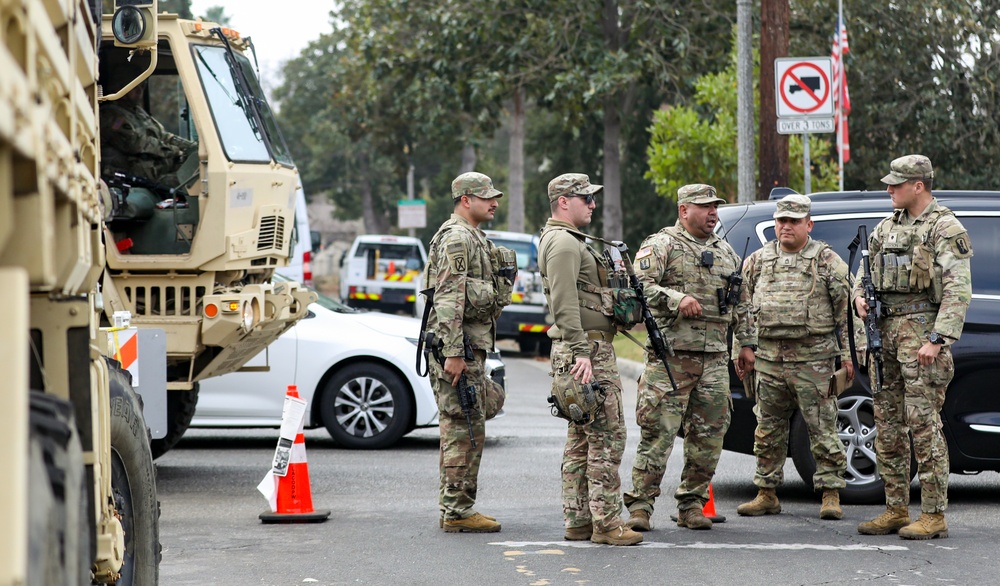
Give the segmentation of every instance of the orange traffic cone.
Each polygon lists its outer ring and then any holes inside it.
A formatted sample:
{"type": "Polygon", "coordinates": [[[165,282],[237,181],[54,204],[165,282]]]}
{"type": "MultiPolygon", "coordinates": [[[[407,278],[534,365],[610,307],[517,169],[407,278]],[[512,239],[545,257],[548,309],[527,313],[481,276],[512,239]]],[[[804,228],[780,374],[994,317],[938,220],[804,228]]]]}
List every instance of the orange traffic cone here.
{"type": "Polygon", "coordinates": [[[721,523],[725,522],[726,518],[725,516],[717,515],[715,507],[713,487],[710,482],[708,489],[709,498],[703,508],[703,515],[714,523],[721,523]]]}
{"type": "MultiPolygon", "coordinates": [[[[277,491],[277,511],[260,513],[259,517],[263,523],[288,523],[323,522],[331,515],[331,510],[321,510],[317,511],[313,509],[303,430],[304,420],[300,425],[290,452],[286,475],[279,477],[277,491]]],[[[289,385],[287,395],[299,399],[296,385],[289,385]]]]}

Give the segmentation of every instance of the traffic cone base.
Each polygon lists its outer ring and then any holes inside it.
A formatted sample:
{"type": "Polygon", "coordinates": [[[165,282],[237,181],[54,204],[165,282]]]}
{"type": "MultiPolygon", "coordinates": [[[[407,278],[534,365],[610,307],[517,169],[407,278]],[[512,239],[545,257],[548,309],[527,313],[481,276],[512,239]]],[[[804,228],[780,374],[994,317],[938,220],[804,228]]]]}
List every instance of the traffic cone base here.
{"type": "MultiPolygon", "coordinates": [[[[709,499],[703,507],[703,515],[714,523],[723,523],[726,521],[726,517],[716,513],[714,501],[714,494],[711,483],[709,484],[708,491],[709,495],[709,499]]],[[[678,519],[677,514],[670,515],[672,521],[676,522],[678,519]]]]}

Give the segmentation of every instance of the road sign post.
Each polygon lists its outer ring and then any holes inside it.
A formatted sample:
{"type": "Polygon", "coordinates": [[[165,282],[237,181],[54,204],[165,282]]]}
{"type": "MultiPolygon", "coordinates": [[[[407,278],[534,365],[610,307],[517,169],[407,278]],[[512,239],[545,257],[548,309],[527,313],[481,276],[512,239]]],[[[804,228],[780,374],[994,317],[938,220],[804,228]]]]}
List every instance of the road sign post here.
{"type": "Polygon", "coordinates": [[[833,116],[834,110],[832,84],[832,59],[828,57],[806,57],[802,58],[783,58],[775,59],[775,85],[777,120],[777,133],[782,134],[801,134],[803,142],[804,192],[808,194],[811,190],[811,169],[809,137],[810,133],[830,133],[835,131],[833,116]]]}

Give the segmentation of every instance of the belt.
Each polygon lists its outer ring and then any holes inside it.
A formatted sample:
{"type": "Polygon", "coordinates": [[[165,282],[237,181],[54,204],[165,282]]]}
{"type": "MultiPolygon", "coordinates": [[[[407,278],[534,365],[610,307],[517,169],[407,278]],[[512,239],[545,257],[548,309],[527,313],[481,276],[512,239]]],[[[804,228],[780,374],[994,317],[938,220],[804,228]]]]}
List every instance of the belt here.
{"type": "Polygon", "coordinates": [[[613,342],[616,333],[612,331],[590,330],[586,331],[587,339],[595,341],[600,341],[613,342]]]}
{"type": "Polygon", "coordinates": [[[890,306],[883,304],[881,309],[882,315],[887,317],[919,313],[933,312],[938,310],[938,305],[927,302],[912,303],[890,306]]]}

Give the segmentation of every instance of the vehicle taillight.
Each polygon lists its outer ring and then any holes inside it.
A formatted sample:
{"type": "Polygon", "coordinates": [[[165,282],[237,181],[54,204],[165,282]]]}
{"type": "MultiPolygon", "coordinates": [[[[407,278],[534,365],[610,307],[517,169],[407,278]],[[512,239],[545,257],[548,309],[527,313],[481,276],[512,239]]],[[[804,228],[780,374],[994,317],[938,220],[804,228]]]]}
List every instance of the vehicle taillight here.
{"type": "Polygon", "coordinates": [[[313,281],[313,277],[311,269],[311,251],[305,251],[303,254],[303,281],[306,286],[311,286],[313,281]]]}

